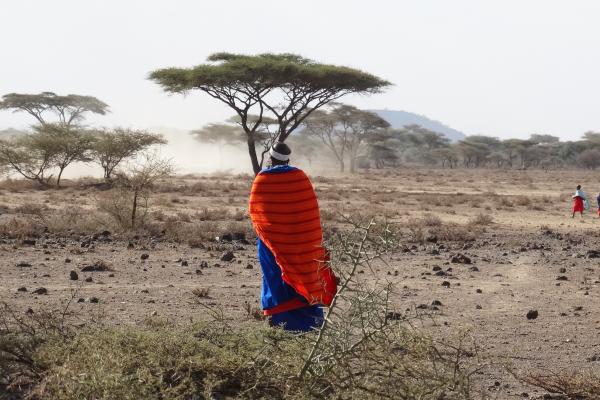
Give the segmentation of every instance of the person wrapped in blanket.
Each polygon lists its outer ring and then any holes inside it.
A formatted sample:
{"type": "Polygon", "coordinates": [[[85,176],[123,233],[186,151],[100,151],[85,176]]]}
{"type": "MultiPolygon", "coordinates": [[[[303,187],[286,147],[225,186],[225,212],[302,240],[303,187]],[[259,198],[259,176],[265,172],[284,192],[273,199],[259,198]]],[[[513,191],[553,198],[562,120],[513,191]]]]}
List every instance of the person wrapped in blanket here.
{"type": "Polygon", "coordinates": [[[578,185],[574,194],[572,197],[573,201],[573,212],[572,217],[573,219],[578,211],[583,218],[583,211],[589,208],[589,204],[584,192],[581,188],[581,185],[578,185]]]}
{"type": "Polygon", "coordinates": [[[305,332],[320,328],[323,322],[323,306],[329,306],[336,292],[336,279],[327,262],[327,254],[322,244],[322,230],[318,203],[314,189],[309,179],[303,171],[289,165],[291,150],[285,143],[277,143],[270,151],[271,166],[260,171],[253,181],[249,204],[249,212],[253,226],[258,237],[258,257],[263,272],[261,301],[264,314],[269,316],[271,325],[282,326],[286,331],[305,332]]]}
{"type": "Polygon", "coordinates": [[[597,201],[598,208],[597,210],[598,218],[600,218],[600,194],[599,192],[596,199],[597,201]]]}

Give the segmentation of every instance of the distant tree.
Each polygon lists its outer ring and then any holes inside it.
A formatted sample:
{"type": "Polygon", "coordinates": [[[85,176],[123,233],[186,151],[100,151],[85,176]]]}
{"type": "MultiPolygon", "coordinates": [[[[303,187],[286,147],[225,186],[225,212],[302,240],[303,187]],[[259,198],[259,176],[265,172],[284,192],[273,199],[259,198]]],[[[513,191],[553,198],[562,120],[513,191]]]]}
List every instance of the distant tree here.
{"type": "Polygon", "coordinates": [[[591,169],[595,169],[600,166],[600,151],[595,149],[587,149],[580,154],[577,158],[578,164],[585,168],[591,169]]]}
{"type": "Polygon", "coordinates": [[[55,142],[50,136],[43,134],[28,133],[28,134],[8,139],[0,140],[0,165],[6,166],[11,170],[21,175],[26,179],[38,182],[41,186],[48,186],[53,175],[47,173],[55,164],[59,151],[59,149],[55,142]]]}
{"type": "Polygon", "coordinates": [[[223,163],[222,156],[223,146],[230,145],[238,146],[243,144],[245,140],[245,134],[240,128],[234,125],[222,123],[211,123],[198,130],[195,130],[190,132],[195,139],[203,143],[212,144],[217,146],[219,153],[219,167],[222,168],[223,163]]]}
{"type": "Polygon", "coordinates": [[[348,127],[350,134],[350,140],[348,146],[348,153],[350,161],[350,172],[353,173],[356,171],[356,164],[362,150],[363,150],[369,136],[377,133],[390,127],[388,122],[375,113],[358,109],[352,106],[344,105],[334,110],[343,125],[348,127]]]}
{"type": "Polygon", "coordinates": [[[197,89],[224,103],[234,110],[247,137],[248,149],[254,172],[258,173],[263,168],[256,151],[256,133],[261,126],[263,117],[271,117],[277,121],[276,141],[283,142],[314,111],[347,94],[356,93],[377,93],[391,84],[375,76],[352,68],[321,64],[294,54],[275,54],[243,55],[227,53],[216,53],[208,57],[208,63],[191,68],[170,68],[153,71],[149,78],[162,86],[164,90],[173,93],[184,93],[193,89],[197,89]],[[249,118],[252,114],[258,118],[249,118]]]}
{"type": "MultiPolygon", "coordinates": [[[[237,116],[233,116],[223,123],[211,123],[198,130],[191,131],[192,136],[199,141],[203,143],[213,144],[217,146],[219,150],[220,167],[222,167],[222,151],[225,146],[229,146],[238,147],[246,145],[247,137],[240,123],[240,118],[237,116]]],[[[263,116],[261,124],[254,133],[255,144],[262,145],[262,151],[260,157],[260,165],[263,164],[264,158],[272,146],[274,141],[274,133],[272,127],[277,123],[272,119],[263,116]]],[[[250,115],[248,119],[256,121],[259,117],[250,115]]]]}
{"type": "Polygon", "coordinates": [[[495,151],[488,155],[488,160],[498,168],[502,168],[507,161],[507,155],[500,151],[495,151]]]}
{"type": "Polygon", "coordinates": [[[583,136],[583,140],[596,144],[600,143],[600,133],[591,131],[587,131],[589,132],[585,132],[583,136]]]}
{"type": "Polygon", "coordinates": [[[428,151],[439,148],[448,147],[450,140],[442,134],[437,132],[431,131],[418,125],[413,124],[407,125],[403,128],[406,132],[408,134],[413,136],[415,142],[420,144],[428,151]]]}
{"type": "Polygon", "coordinates": [[[167,143],[161,135],[139,130],[117,128],[113,129],[97,130],[94,135],[95,139],[90,153],[92,160],[100,165],[104,171],[104,178],[109,181],[115,168],[124,160],[134,158],[136,155],[154,145],[165,144],[167,143]]]}
{"type": "Polygon", "coordinates": [[[577,159],[581,153],[589,148],[589,144],[585,139],[580,141],[569,141],[562,144],[558,150],[558,156],[560,160],[568,164],[577,164],[577,159]]]}
{"type": "Polygon", "coordinates": [[[348,145],[348,135],[347,131],[338,127],[338,121],[335,115],[326,111],[318,110],[312,113],[311,117],[307,119],[303,122],[304,128],[302,133],[311,137],[318,138],[334,156],[339,166],[340,173],[345,171],[345,165],[346,153],[348,145]]]}
{"type": "Polygon", "coordinates": [[[71,163],[78,161],[86,162],[90,160],[89,156],[94,142],[94,137],[91,132],[80,127],[61,124],[47,124],[34,127],[34,131],[33,136],[37,138],[36,143],[40,146],[47,146],[54,154],[51,166],[58,168],[58,174],[56,178],[56,187],[60,186],[61,178],[64,171],[71,163]]]}
{"type": "Polygon", "coordinates": [[[312,137],[307,135],[294,135],[287,140],[292,150],[294,157],[294,159],[303,158],[307,160],[310,166],[312,166],[313,160],[320,154],[319,150],[322,145],[312,137]]]}
{"type": "Polygon", "coordinates": [[[530,135],[529,141],[536,144],[549,144],[558,143],[560,140],[560,138],[555,136],[544,134],[534,134],[530,135]]]}
{"type": "Polygon", "coordinates": [[[501,142],[502,151],[506,154],[508,163],[512,168],[515,159],[520,158],[522,167],[526,167],[525,166],[527,159],[527,153],[531,146],[535,145],[535,143],[528,140],[516,139],[508,139],[501,142]]]}
{"type": "Polygon", "coordinates": [[[478,135],[474,136],[470,136],[459,142],[457,148],[463,158],[463,163],[465,167],[478,167],[487,161],[488,157],[493,151],[499,147],[500,141],[496,138],[478,135]]]}
{"type": "Polygon", "coordinates": [[[375,168],[380,169],[388,165],[395,166],[399,160],[397,153],[391,148],[384,143],[371,143],[369,147],[368,155],[370,159],[374,161],[375,168]]]}
{"type": "Polygon", "coordinates": [[[350,162],[350,172],[356,172],[356,162],[369,136],[389,127],[389,123],[373,112],[365,111],[349,105],[337,104],[329,112],[320,110],[304,120],[304,132],[308,135],[319,138],[322,142],[335,156],[339,164],[341,173],[345,171],[345,163],[347,157],[350,162]]]}
{"type": "Polygon", "coordinates": [[[435,158],[441,161],[442,167],[446,167],[446,165],[451,169],[455,168],[459,160],[459,156],[455,148],[450,146],[443,148],[436,148],[431,151],[431,155],[435,158]]]}
{"type": "Polygon", "coordinates": [[[46,115],[51,114],[58,118],[58,123],[66,125],[72,125],[82,120],[85,113],[89,112],[103,115],[108,112],[108,105],[94,97],[90,96],[71,95],[61,96],[57,95],[51,92],[45,92],[38,94],[24,94],[12,93],[2,96],[2,101],[0,101],[0,109],[13,110],[13,112],[26,112],[35,118],[39,123],[43,125],[47,124],[46,115]]]}

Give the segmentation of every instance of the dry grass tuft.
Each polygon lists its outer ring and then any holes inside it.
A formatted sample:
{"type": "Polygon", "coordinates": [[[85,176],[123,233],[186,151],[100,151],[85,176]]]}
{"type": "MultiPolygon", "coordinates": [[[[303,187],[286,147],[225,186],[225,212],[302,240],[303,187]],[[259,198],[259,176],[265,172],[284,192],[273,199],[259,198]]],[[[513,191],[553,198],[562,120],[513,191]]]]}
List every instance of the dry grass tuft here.
{"type": "Polygon", "coordinates": [[[600,376],[597,371],[589,370],[579,371],[570,371],[539,373],[529,373],[524,377],[520,377],[520,380],[530,385],[541,388],[549,392],[562,395],[569,399],[587,400],[600,399],[600,376]]]}
{"type": "Polygon", "coordinates": [[[192,293],[195,297],[200,298],[209,298],[210,293],[210,289],[208,288],[196,288],[192,290],[192,293]]]}
{"type": "Polygon", "coordinates": [[[475,226],[473,227],[487,226],[493,223],[493,219],[492,215],[488,214],[480,213],[468,221],[468,225],[475,226]]]}

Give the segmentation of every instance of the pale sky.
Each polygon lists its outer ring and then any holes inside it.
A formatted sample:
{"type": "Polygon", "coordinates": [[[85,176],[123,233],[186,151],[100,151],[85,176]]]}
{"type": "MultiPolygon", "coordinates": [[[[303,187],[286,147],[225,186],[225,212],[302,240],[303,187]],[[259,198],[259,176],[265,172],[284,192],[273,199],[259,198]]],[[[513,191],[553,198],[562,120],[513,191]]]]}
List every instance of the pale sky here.
{"type": "MultiPolygon", "coordinates": [[[[422,114],[469,134],[484,134],[503,138],[526,137],[532,133],[545,133],[576,140],[585,130],[600,130],[600,1],[590,0],[411,0],[334,0],[308,1],[256,0],[217,1],[185,0],[1,0],[0,5],[0,95],[11,92],[32,93],[48,91],[96,96],[110,105],[112,114],[88,119],[91,124],[109,126],[118,125],[143,128],[162,126],[187,130],[223,120],[232,114],[225,106],[198,92],[185,97],[168,95],[146,77],[150,70],[171,66],[189,67],[203,62],[210,53],[221,51],[245,53],[292,52],[323,62],[360,68],[395,83],[385,94],[345,99],[360,108],[404,110],[422,114]]],[[[0,112],[0,128],[27,126],[32,120],[24,115],[0,112]]]]}

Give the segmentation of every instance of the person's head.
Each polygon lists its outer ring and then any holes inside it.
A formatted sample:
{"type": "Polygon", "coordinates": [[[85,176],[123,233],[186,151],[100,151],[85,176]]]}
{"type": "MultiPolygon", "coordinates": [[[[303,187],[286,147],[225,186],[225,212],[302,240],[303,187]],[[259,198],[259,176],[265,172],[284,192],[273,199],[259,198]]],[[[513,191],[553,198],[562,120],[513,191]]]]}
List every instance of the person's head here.
{"type": "Polygon", "coordinates": [[[286,144],[282,142],[278,142],[271,148],[270,153],[271,166],[288,165],[290,160],[291,150],[286,144]]]}
{"type": "Polygon", "coordinates": [[[575,189],[580,190],[581,189],[581,185],[577,185],[577,188],[575,189]]]}

